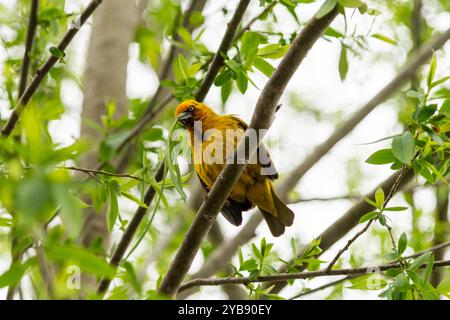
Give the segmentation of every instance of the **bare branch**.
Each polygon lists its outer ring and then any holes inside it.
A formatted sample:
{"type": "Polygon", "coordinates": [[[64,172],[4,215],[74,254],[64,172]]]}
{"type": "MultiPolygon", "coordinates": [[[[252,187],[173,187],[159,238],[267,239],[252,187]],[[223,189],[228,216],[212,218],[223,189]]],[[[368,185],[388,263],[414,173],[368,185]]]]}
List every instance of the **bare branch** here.
{"type": "Polygon", "coordinates": [[[36,31],[38,23],[37,19],[38,15],[39,5],[39,0],[32,0],[31,3],[29,19],[26,38],[25,49],[21,70],[18,93],[18,99],[22,96],[27,86],[29,70],[31,61],[31,53],[33,48],[36,31]]]}
{"type": "Polygon", "coordinates": [[[271,3],[263,10],[256,16],[249,21],[237,34],[235,38],[236,39],[241,38],[245,32],[251,29],[252,25],[264,16],[271,12],[273,9],[278,3],[277,1],[274,1],[271,3]]]}
{"type": "MultiPolygon", "coordinates": [[[[202,242],[215,220],[219,211],[222,207],[237,180],[245,167],[245,164],[228,164],[224,168],[208,194],[208,198],[198,210],[197,215],[182,244],[162,281],[159,291],[164,294],[171,296],[175,294],[189,269],[194,258],[202,242]]],[[[314,17],[303,29],[293,42],[277,68],[265,86],[259,98],[248,129],[266,129],[270,127],[279,100],[291,78],[313,45],[334,19],[338,13],[336,8],[322,18],[318,19],[314,17]]],[[[239,144],[235,154],[245,154],[246,159],[255,152],[258,143],[250,146],[246,146],[247,133],[239,144]],[[248,153],[243,151],[248,147],[248,153]]]]}
{"type": "Polygon", "coordinates": [[[195,96],[196,101],[203,101],[213,83],[214,79],[219,71],[222,65],[224,60],[224,56],[228,51],[231,45],[237,30],[250,1],[251,0],[240,0],[232,19],[227,25],[227,29],[217,52],[214,57],[205,77],[200,87],[195,96]]]}
{"type": "Polygon", "coordinates": [[[361,196],[355,195],[342,195],[344,196],[326,197],[322,197],[302,198],[302,197],[288,201],[289,204],[295,204],[309,202],[327,202],[331,201],[350,200],[356,200],[361,199],[361,196]]]}
{"type": "Polygon", "coordinates": [[[348,280],[358,277],[360,275],[354,275],[350,276],[347,276],[341,279],[328,283],[313,289],[306,291],[300,293],[288,299],[290,300],[294,300],[304,296],[307,295],[335,286],[340,284],[348,280]]]}
{"type": "MultiPolygon", "coordinates": [[[[216,278],[201,279],[201,278],[192,280],[185,283],[180,287],[179,292],[193,287],[204,286],[211,286],[235,284],[245,284],[267,282],[273,283],[280,282],[285,282],[289,280],[306,279],[331,276],[339,276],[344,275],[349,276],[362,275],[370,273],[374,273],[374,270],[381,271],[385,271],[391,268],[399,267],[400,263],[385,264],[376,266],[370,266],[357,268],[333,270],[323,270],[306,272],[292,273],[284,273],[265,276],[255,277],[216,278]]],[[[443,260],[441,261],[436,261],[432,267],[436,268],[446,267],[450,266],[450,260],[443,260]]]]}
{"type": "MultiPolygon", "coordinates": [[[[15,107],[8,121],[0,133],[5,136],[9,136],[15,127],[22,113],[35,93],[41,83],[45,77],[57,62],[58,62],[59,58],[53,55],[51,55],[40,69],[36,73],[34,77],[23,93],[15,107]]],[[[80,29],[85,23],[97,8],[101,4],[103,0],[92,0],[76,21],[72,22],[71,26],[57,47],[62,52],[64,52],[80,29]]]]}
{"type": "Polygon", "coordinates": [[[149,184],[151,184],[149,181],[140,177],[128,174],[124,174],[112,173],[101,170],[83,168],[71,166],[66,167],[62,166],[64,167],[57,167],[57,169],[76,171],[85,173],[89,175],[102,175],[120,178],[127,178],[132,179],[149,184]]]}

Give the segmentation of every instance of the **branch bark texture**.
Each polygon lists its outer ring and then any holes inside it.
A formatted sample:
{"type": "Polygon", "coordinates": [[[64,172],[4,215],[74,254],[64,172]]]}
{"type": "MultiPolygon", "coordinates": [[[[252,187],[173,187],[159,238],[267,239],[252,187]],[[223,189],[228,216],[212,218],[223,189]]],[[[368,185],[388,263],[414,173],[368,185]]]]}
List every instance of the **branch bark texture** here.
{"type": "MultiPolygon", "coordinates": [[[[196,217],[161,284],[159,291],[164,294],[171,296],[175,294],[189,269],[196,254],[202,242],[215,220],[219,211],[223,205],[244,168],[246,164],[227,164],[223,170],[208,194],[208,198],[201,206],[196,217]]],[[[265,86],[258,100],[249,128],[257,130],[269,128],[273,120],[277,104],[289,81],[313,45],[334,19],[339,12],[335,9],[320,19],[313,18],[296,38],[277,68],[265,86]]],[[[242,154],[246,147],[246,135],[239,144],[235,155],[242,154]]],[[[249,151],[245,160],[256,150],[257,145],[249,146],[249,151]]]]}

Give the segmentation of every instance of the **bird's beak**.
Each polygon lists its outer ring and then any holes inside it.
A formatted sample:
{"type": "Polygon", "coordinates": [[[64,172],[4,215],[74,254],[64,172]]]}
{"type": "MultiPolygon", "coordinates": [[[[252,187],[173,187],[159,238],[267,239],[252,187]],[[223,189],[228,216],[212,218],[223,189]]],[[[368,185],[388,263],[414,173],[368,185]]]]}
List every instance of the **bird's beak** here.
{"type": "Polygon", "coordinates": [[[185,111],[187,112],[180,113],[179,117],[178,115],[178,120],[183,124],[185,125],[192,117],[192,114],[193,113],[185,111]]]}

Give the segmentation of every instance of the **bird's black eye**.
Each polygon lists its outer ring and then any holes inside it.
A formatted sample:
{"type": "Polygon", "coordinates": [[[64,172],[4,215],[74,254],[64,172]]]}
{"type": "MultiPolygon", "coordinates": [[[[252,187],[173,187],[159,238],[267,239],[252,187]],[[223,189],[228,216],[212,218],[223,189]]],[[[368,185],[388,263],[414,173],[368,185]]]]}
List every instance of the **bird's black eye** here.
{"type": "Polygon", "coordinates": [[[188,109],[188,112],[190,112],[194,111],[194,106],[189,106],[191,107],[188,107],[187,111],[188,109]]]}

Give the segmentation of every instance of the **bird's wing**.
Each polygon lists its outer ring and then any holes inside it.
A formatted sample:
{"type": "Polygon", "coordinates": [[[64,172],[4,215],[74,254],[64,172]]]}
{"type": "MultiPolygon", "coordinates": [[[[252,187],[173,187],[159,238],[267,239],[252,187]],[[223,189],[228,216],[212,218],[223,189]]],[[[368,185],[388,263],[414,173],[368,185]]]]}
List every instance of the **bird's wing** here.
{"type": "MultiPolygon", "coordinates": [[[[257,150],[258,157],[257,160],[260,167],[264,170],[263,174],[269,178],[269,179],[274,180],[278,178],[279,176],[276,167],[275,167],[268,151],[264,144],[260,144],[257,150]]],[[[238,123],[238,124],[244,131],[247,130],[248,126],[243,120],[238,117],[234,115],[229,115],[232,119],[238,123]]]]}

